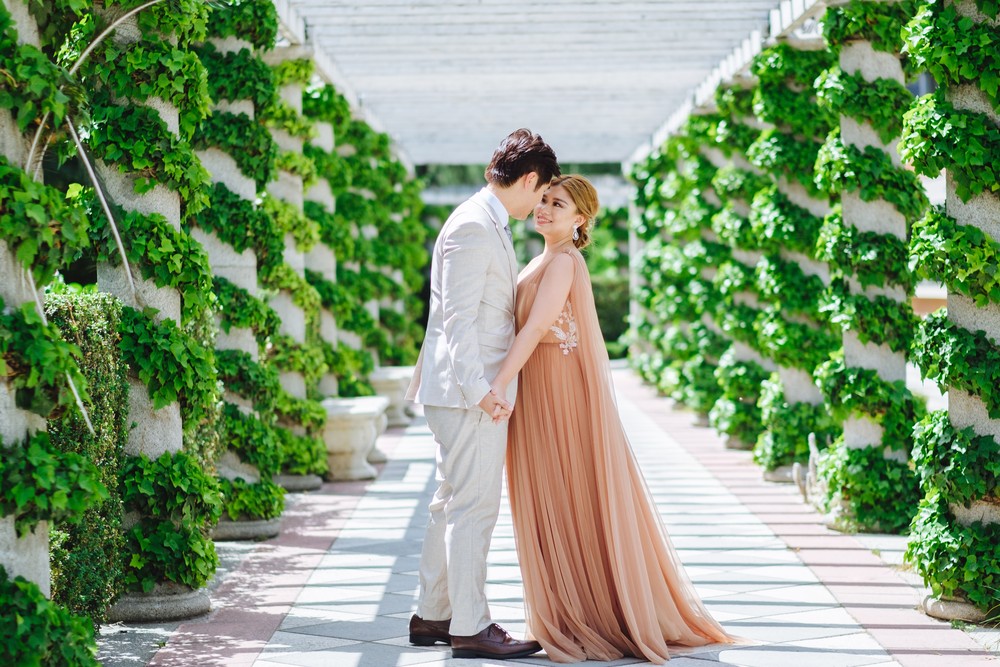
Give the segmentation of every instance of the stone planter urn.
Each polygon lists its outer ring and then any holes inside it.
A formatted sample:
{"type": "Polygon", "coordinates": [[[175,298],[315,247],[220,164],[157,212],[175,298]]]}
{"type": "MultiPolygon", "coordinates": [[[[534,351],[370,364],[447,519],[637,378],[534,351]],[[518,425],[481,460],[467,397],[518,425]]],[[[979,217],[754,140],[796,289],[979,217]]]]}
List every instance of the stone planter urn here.
{"type": "Polygon", "coordinates": [[[411,422],[412,416],[406,404],[404,397],[414,372],[414,366],[387,366],[376,369],[369,375],[368,380],[378,395],[383,396],[389,399],[389,405],[386,411],[387,422],[389,427],[405,427],[411,422]]]}
{"type": "Polygon", "coordinates": [[[389,399],[381,396],[352,398],[328,398],[321,402],[328,416],[322,436],[327,448],[329,471],[327,475],[330,480],[341,481],[373,479],[377,473],[368,460],[379,433],[379,424],[389,404],[389,399]]]}

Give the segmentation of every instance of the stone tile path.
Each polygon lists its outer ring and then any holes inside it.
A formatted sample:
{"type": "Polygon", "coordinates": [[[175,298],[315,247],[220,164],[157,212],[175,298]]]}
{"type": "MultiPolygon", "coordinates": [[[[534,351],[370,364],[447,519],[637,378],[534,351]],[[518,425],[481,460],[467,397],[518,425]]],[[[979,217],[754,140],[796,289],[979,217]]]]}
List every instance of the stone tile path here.
{"type": "MultiPolygon", "coordinates": [[[[679,554],[710,611],[732,633],[747,639],[747,645],[690,649],[678,648],[669,664],[675,667],[708,667],[712,664],[754,667],[958,667],[999,664],[994,634],[974,637],[915,610],[924,592],[914,576],[888,566],[879,553],[899,554],[905,538],[843,535],[826,529],[792,486],[765,483],[748,453],[727,451],[711,430],[693,425],[689,414],[674,410],[626,370],[615,370],[620,410],[638,459],[679,554]]],[[[104,628],[103,655],[107,667],[141,664],[161,666],[354,667],[552,665],[543,655],[517,661],[453,660],[447,647],[417,648],[407,643],[407,621],[415,606],[417,565],[428,500],[434,492],[434,445],[421,419],[405,431],[389,431],[378,444],[391,458],[372,483],[328,484],[319,492],[292,497],[279,538],[254,545],[220,544],[221,552],[237,555],[213,591],[214,610],[205,617],[164,627],[104,628]],[[114,632],[148,638],[145,650],[124,651],[114,632]]],[[[518,637],[524,633],[522,593],[509,513],[505,503],[491,548],[488,593],[494,618],[518,637]]],[[[596,666],[644,664],[641,660],[625,659],[610,663],[586,663],[596,666]]]]}

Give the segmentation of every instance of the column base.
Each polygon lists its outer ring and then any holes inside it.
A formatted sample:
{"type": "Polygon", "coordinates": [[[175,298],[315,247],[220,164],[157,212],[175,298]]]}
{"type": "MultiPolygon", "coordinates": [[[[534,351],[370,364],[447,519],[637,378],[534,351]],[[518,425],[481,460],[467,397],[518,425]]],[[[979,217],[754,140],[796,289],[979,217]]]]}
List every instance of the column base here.
{"type": "Polygon", "coordinates": [[[213,529],[212,536],[213,541],[230,541],[266,539],[280,535],[281,517],[265,520],[239,520],[233,521],[224,516],[213,529]]]}
{"type": "Polygon", "coordinates": [[[768,471],[768,470],[763,471],[763,478],[765,481],[779,483],[794,483],[793,470],[793,465],[789,465],[781,466],[773,470],[768,471]]]}
{"type": "Polygon", "coordinates": [[[126,592],[112,605],[108,612],[108,622],[152,622],[178,620],[190,618],[204,614],[211,610],[211,603],[207,589],[193,590],[186,586],[170,582],[157,585],[150,593],[134,592],[126,592]]]}
{"type": "Polygon", "coordinates": [[[317,490],[321,488],[323,481],[319,475],[312,474],[302,475],[283,473],[272,476],[272,481],[280,486],[288,492],[300,492],[317,490]]]}
{"type": "Polygon", "coordinates": [[[748,443],[739,438],[724,434],[723,439],[724,448],[731,450],[737,450],[744,451],[751,450],[755,447],[753,443],[748,443]]]}
{"type": "Polygon", "coordinates": [[[986,620],[987,614],[974,605],[964,600],[936,598],[928,595],[922,602],[922,609],[930,616],[944,620],[958,620],[973,623],[980,623],[986,620]]]}

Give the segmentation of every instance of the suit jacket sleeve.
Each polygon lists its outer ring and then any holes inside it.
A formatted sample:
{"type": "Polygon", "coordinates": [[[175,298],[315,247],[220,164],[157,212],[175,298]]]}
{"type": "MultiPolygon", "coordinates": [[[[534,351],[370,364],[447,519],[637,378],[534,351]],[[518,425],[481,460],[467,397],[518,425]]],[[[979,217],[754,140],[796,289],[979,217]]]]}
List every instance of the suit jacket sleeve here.
{"type": "Polygon", "coordinates": [[[484,375],[484,366],[480,357],[477,324],[479,309],[485,289],[487,264],[491,261],[490,232],[481,224],[475,221],[457,221],[442,242],[442,282],[443,330],[449,358],[462,395],[469,406],[476,406],[492,388],[484,375]]]}

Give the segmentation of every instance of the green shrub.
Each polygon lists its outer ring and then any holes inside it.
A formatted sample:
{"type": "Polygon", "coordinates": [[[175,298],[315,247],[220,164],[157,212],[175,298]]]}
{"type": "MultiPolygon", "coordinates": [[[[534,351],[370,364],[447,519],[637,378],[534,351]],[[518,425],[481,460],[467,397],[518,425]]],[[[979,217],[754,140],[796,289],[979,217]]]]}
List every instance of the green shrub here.
{"type": "Polygon", "coordinates": [[[95,434],[91,434],[78,411],[73,410],[48,423],[49,439],[58,450],[80,454],[95,464],[100,474],[99,480],[109,489],[109,498],[85,511],[80,523],[54,522],[50,528],[50,557],[52,572],[52,600],[77,613],[88,615],[95,623],[103,622],[106,610],[124,588],[124,577],[120,555],[125,544],[121,526],[123,511],[118,476],[124,462],[124,450],[128,429],[128,395],[127,368],[118,349],[118,322],[121,311],[121,303],[109,294],[84,293],[80,294],[49,294],[46,298],[47,317],[60,329],[64,338],[78,346],[82,353],[80,369],[91,389],[91,399],[87,408],[95,434]]]}
{"type": "Polygon", "coordinates": [[[629,295],[629,281],[627,276],[600,274],[592,277],[595,301],[600,325],[610,356],[617,359],[623,356],[627,349],[619,341],[628,329],[629,295]]]}

